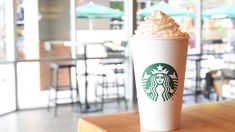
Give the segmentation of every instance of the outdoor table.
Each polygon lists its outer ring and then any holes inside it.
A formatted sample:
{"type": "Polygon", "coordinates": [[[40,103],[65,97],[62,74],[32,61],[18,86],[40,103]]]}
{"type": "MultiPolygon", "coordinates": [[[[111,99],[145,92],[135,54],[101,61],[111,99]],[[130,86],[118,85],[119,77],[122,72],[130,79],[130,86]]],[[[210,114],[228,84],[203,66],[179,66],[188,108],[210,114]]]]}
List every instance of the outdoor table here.
{"type": "Polygon", "coordinates": [[[200,94],[200,89],[201,75],[200,76],[201,68],[201,61],[206,59],[202,58],[202,55],[200,54],[191,54],[193,55],[188,55],[187,59],[191,61],[195,61],[195,69],[196,73],[195,78],[196,79],[195,82],[195,93],[194,91],[195,98],[195,102],[199,101],[198,100],[197,96],[200,94]]]}
{"type": "MultiPolygon", "coordinates": [[[[235,101],[224,101],[226,102],[221,102],[207,103],[199,104],[188,106],[184,106],[182,110],[181,123],[181,128],[174,132],[202,132],[200,131],[209,132],[225,132],[229,131],[233,132],[235,129],[235,101]]],[[[78,132],[97,132],[95,131],[104,132],[140,132],[139,116],[138,112],[123,112],[125,113],[120,113],[101,115],[89,116],[85,116],[80,118],[78,124],[78,132]]]]}
{"type": "MultiPolygon", "coordinates": [[[[126,56],[124,55],[116,55],[104,57],[87,57],[87,45],[98,44],[96,43],[86,43],[88,44],[84,44],[84,54],[83,58],[80,58],[80,59],[84,60],[85,66],[85,87],[84,85],[85,89],[85,109],[81,110],[82,113],[86,113],[99,111],[103,109],[102,108],[98,108],[96,104],[95,103],[94,107],[89,104],[88,99],[88,82],[87,78],[89,74],[87,70],[87,60],[96,59],[121,59],[119,58],[125,59],[126,56]]],[[[79,57],[78,59],[79,61],[79,57]]]]}

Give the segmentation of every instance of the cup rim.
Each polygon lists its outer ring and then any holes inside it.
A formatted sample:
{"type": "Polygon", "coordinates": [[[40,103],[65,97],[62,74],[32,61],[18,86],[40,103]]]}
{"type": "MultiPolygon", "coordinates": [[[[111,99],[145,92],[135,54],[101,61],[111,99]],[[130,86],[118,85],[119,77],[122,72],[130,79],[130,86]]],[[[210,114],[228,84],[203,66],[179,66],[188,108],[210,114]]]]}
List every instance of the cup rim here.
{"type": "Polygon", "coordinates": [[[130,39],[134,39],[147,40],[187,40],[190,38],[188,37],[178,37],[166,38],[168,37],[162,38],[151,36],[147,37],[146,35],[146,37],[140,36],[136,36],[134,35],[130,37],[130,39]]]}

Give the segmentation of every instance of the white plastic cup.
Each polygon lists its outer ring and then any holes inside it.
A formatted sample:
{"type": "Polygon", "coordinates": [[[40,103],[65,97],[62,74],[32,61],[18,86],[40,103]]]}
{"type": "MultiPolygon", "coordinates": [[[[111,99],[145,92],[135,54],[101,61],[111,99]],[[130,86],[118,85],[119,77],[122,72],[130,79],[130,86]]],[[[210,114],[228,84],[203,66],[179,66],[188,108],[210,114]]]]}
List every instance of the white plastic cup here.
{"type": "Polygon", "coordinates": [[[171,38],[167,39],[147,38],[142,38],[132,37],[130,40],[131,47],[133,59],[138,102],[141,129],[151,131],[169,131],[181,128],[180,127],[182,100],[184,86],[184,82],[186,62],[188,45],[188,38],[171,38]]]}

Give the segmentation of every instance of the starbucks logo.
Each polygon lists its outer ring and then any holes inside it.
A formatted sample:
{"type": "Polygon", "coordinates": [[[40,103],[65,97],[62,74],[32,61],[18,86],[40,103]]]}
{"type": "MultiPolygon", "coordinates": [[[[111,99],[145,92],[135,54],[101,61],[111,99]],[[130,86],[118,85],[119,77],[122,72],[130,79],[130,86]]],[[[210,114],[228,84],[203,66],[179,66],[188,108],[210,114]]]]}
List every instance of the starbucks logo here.
{"type": "Polygon", "coordinates": [[[177,89],[178,79],[177,73],[175,69],[171,66],[167,64],[163,63],[156,63],[147,67],[144,72],[142,76],[142,83],[144,90],[144,91],[149,98],[154,101],[163,101],[163,102],[167,101],[173,97],[177,89]]]}

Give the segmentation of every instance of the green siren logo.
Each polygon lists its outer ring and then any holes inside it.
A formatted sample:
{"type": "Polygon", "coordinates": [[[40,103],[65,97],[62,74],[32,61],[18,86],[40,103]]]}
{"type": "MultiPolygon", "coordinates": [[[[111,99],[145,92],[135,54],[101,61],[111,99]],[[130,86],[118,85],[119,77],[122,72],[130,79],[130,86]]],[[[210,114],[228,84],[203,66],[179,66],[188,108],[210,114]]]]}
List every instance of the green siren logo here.
{"type": "Polygon", "coordinates": [[[178,78],[177,73],[173,67],[167,64],[163,63],[156,63],[147,67],[144,72],[142,76],[142,83],[144,90],[144,91],[149,98],[154,101],[160,101],[160,100],[165,102],[173,97],[176,91],[178,82],[178,78]]]}

